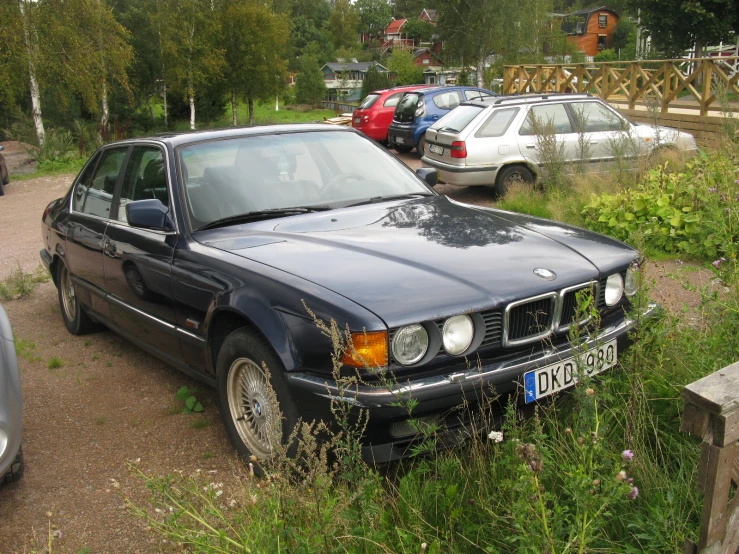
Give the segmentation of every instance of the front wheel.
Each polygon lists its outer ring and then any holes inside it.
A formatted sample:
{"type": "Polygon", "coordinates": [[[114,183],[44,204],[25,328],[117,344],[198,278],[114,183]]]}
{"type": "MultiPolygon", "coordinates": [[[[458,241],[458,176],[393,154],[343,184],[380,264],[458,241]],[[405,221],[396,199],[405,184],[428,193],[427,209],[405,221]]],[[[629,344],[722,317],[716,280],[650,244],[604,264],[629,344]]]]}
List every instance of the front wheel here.
{"type": "Polygon", "coordinates": [[[0,475],[0,485],[6,485],[18,481],[22,476],[24,472],[24,464],[22,448],[21,446],[16,456],[10,467],[5,475],[0,475]]]}
{"type": "Polygon", "coordinates": [[[74,335],[81,335],[90,333],[99,330],[101,326],[89,317],[82,307],[76,295],[74,285],[69,272],[63,262],[59,261],[57,265],[57,274],[58,296],[64,323],[68,331],[74,335]]]}
{"type": "Polygon", "coordinates": [[[289,437],[298,421],[297,409],[291,397],[284,374],[284,367],[265,340],[260,336],[246,328],[241,328],[232,332],[223,343],[217,359],[217,385],[222,417],[233,446],[244,459],[256,458],[255,470],[262,472],[258,462],[268,462],[277,452],[279,446],[289,437]]]}
{"type": "Polygon", "coordinates": [[[425,153],[425,132],[420,138],[418,143],[417,150],[419,157],[422,157],[425,153]]]}
{"type": "Polygon", "coordinates": [[[498,197],[503,197],[509,189],[519,185],[533,185],[534,181],[534,177],[531,171],[526,167],[522,165],[511,165],[503,168],[498,175],[496,181],[495,190],[498,197]]]}

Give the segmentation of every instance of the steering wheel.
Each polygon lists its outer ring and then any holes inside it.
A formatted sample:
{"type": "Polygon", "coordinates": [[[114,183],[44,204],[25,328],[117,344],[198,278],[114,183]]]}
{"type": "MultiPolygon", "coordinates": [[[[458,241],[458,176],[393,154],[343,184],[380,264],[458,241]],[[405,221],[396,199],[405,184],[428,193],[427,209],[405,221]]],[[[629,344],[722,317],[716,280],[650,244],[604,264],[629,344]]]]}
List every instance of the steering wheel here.
{"type": "Polygon", "coordinates": [[[323,187],[325,192],[329,193],[333,193],[340,183],[351,180],[360,181],[366,180],[365,176],[362,175],[356,172],[347,172],[345,173],[341,173],[337,175],[328,181],[323,187]]]}

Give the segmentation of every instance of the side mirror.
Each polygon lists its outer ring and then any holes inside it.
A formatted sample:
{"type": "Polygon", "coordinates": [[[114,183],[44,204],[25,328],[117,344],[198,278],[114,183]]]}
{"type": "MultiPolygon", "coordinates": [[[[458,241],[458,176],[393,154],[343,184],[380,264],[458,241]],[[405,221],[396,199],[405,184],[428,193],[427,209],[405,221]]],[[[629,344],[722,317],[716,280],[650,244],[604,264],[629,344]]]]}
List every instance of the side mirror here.
{"type": "Polygon", "coordinates": [[[416,170],[416,174],[430,186],[433,187],[437,185],[438,181],[438,173],[436,169],[428,167],[421,167],[416,170]]]}
{"type": "Polygon", "coordinates": [[[136,227],[166,231],[171,231],[175,229],[169,213],[169,209],[159,199],[146,199],[130,202],[125,205],[127,218],[129,225],[136,227]]]}

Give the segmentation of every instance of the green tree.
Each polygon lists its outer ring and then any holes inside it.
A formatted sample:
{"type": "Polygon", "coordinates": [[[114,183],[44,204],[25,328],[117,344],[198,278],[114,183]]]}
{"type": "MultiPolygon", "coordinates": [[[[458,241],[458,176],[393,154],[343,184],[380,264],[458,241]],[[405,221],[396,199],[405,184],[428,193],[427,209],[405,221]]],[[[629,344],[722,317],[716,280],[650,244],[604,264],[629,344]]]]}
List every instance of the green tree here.
{"type": "Polygon", "coordinates": [[[406,85],[423,83],[423,69],[415,64],[413,54],[396,48],[388,59],[386,65],[388,69],[396,74],[396,83],[399,85],[406,85]]]}
{"type": "Polygon", "coordinates": [[[360,31],[367,34],[373,38],[382,35],[389,22],[392,20],[392,9],[386,0],[356,0],[354,5],[359,14],[360,27],[360,31]]]}
{"type": "Polygon", "coordinates": [[[350,4],[349,0],[335,0],[334,9],[328,22],[328,34],[335,48],[348,47],[352,47],[358,42],[358,38],[357,34],[359,25],[359,16],[354,7],[350,4]]]}
{"type": "Polygon", "coordinates": [[[737,3],[733,0],[632,0],[632,11],[639,11],[641,25],[650,33],[654,46],[671,58],[682,56],[684,51],[696,45],[696,56],[701,57],[704,45],[715,44],[729,39],[732,31],[736,31],[739,24],[737,9],[737,3]]]}
{"type": "Polygon", "coordinates": [[[264,4],[250,0],[226,0],[221,12],[222,22],[222,44],[225,49],[225,59],[227,70],[224,74],[230,89],[233,123],[234,127],[238,125],[238,97],[247,99],[249,124],[254,124],[254,101],[271,99],[284,89],[287,68],[286,53],[288,33],[288,25],[286,16],[275,14],[264,4]]]}
{"type": "Polygon", "coordinates": [[[304,56],[300,61],[300,70],[296,78],[296,101],[301,104],[318,104],[324,97],[326,89],[322,72],[317,59],[311,56],[304,56]]]}
{"type": "Polygon", "coordinates": [[[366,97],[370,92],[389,88],[391,85],[389,77],[387,73],[379,71],[376,65],[372,65],[365,74],[365,77],[362,83],[362,92],[361,94],[362,98],[366,97]]]}
{"type": "Polygon", "coordinates": [[[220,41],[218,19],[214,11],[214,4],[209,0],[160,0],[160,17],[162,33],[162,47],[165,79],[178,89],[189,102],[190,110],[190,128],[195,130],[195,98],[198,88],[208,81],[220,78],[224,63],[224,52],[218,45],[220,41]]]}
{"type": "Polygon", "coordinates": [[[424,8],[429,7],[430,2],[426,0],[391,0],[393,13],[396,18],[409,18],[418,17],[424,8]]]}
{"type": "Polygon", "coordinates": [[[408,19],[408,20],[404,25],[402,29],[403,34],[412,39],[426,42],[430,41],[436,30],[434,25],[427,21],[416,18],[408,19]]]}

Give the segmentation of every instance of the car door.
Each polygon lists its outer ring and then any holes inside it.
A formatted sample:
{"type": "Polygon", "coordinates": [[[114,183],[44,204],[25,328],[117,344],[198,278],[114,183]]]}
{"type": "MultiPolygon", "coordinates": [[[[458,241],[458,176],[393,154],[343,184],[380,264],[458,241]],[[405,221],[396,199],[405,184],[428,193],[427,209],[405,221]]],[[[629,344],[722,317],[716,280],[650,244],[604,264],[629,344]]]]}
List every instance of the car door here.
{"type": "Polygon", "coordinates": [[[547,155],[552,156],[553,149],[547,148],[550,153],[539,151],[542,147],[542,140],[537,138],[537,128],[536,121],[542,127],[551,125],[551,129],[554,131],[557,143],[562,145],[561,157],[566,166],[565,171],[571,170],[571,163],[577,159],[577,135],[574,130],[569,114],[564,103],[545,103],[531,106],[523,119],[518,132],[518,142],[520,151],[525,160],[534,166],[538,167],[547,166],[547,155]]]}
{"type": "MultiPolygon", "coordinates": [[[[588,146],[584,154],[587,159],[583,160],[591,171],[606,171],[618,164],[633,165],[639,153],[640,144],[637,136],[633,133],[631,124],[602,103],[595,100],[572,102],[568,106],[577,131],[583,134],[582,142],[588,146]]],[[[580,147],[581,155],[584,149],[580,147]]]]}
{"type": "Polygon", "coordinates": [[[134,145],[117,194],[113,216],[106,230],[103,252],[105,280],[109,295],[110,309],[114,324],[124,332],[175,359],[181,360],[181,352],[175,330],[175,314],[172,293],[172,259],[178,236],[176,232],[132,227],[127,220],[126,204],[137,200],[157,199],[167,206],[171,206],[167,175],[165,149],[155,143],[143,143],[134,145]]]}
{"type": "Polygon", "coordinates": [[[80,300],[107,319],[110,315],[105,296],[107,292],[103,267],[103,247],[106,228],[110,220],[114,192],[121,177],[121,169],[129,152],[129,146],[107,148],[101,151],[96,164],[89,164],[81,177],[78,181],[72,194],[71,207],[67,225],[66,248],[66,257],[67,268],[73,277],[80,300]]]}
{"type": "Polygon", "coordinates": [[[403,94],[403,92],[398,92],[389,96],[377,110],[377,127],[388,128],[392,122],[395,109],[403,94]]]}

